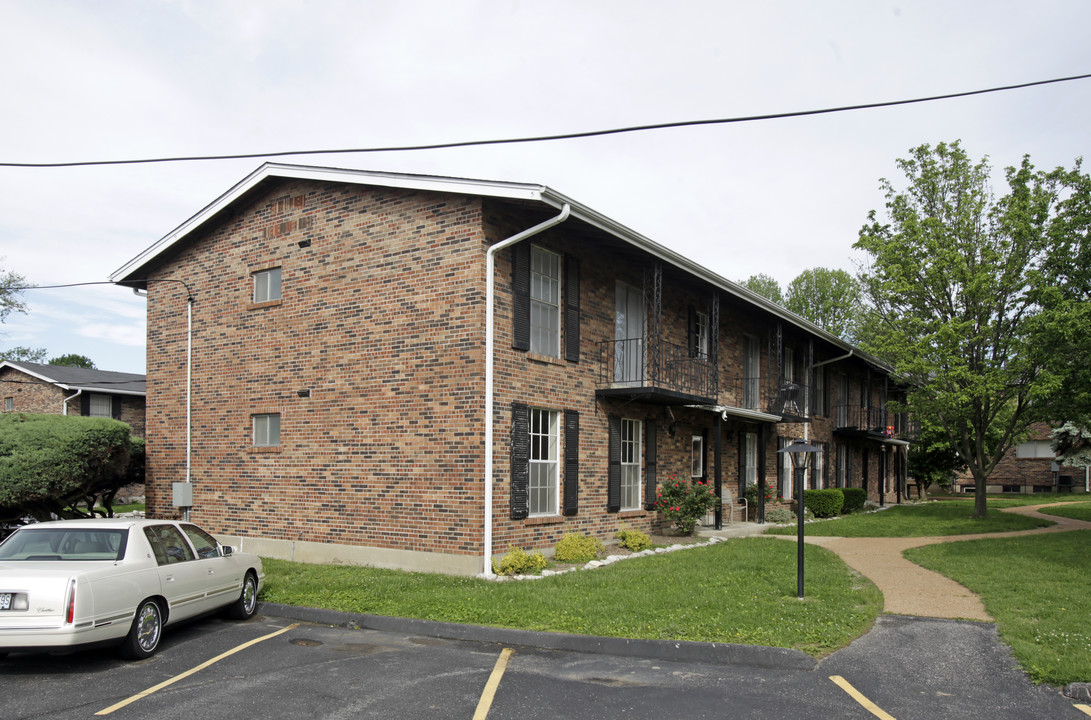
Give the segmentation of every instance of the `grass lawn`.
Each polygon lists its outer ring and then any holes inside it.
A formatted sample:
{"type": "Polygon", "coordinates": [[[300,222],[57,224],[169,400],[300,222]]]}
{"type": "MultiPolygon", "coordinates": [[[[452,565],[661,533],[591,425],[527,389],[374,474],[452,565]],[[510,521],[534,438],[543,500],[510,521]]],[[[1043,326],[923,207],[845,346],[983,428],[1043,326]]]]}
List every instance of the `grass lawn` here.
{"type": "MultiPolygon", "coordinates": [[[[904,555],[912,561],[954,579],[981,596],[987,610],[996,620],[1000,635],[1011,646],[1015,656],[1032,680],[1058,685],[1091,679],[1091,593],[1088,588],[1091,575],[1091,531],[1069,532],[1000,539],[987,539],[947,543],[908,550],[904,555]]],[[[1091,519],[1091,503],[1070,508],[1083,519],[1091,519]]]]}
{"type": "Polygon", "coordinates": [[[1041,509],[1039,512],[1046,514],[1066,517],[1091,522],[1091,502],[1085,502],[1081,503],[1074,503],[1041,509]]]}
{"type": "MultiPolygon", "coordinates": [[[[990,498],[988,518],[978,520],[970,517],[973,509],[972,502],[959,499],[918,504],[896,505],[880,512],[861,513],[805,524],[805,535],[816,536],[863,537],[919,537],[1017,531],[1049,526],[1050,522],[998,511],[990,498]]],[[[768,529],[767,534],[792,535],[796,533],[795,525],[768,529]]]]}
{"type": "Polygon", "coordinates": [[[796,545],[773,539],[747,538],[676,552],[626,560],[596,570],[572,572],[531,581],[505,582],[349,566],[325,566],[265,560],[266,584],[261,597],[265,601],[362,613],[599,636],[736,643],[794,648],[818,657],[834,651],[869,630],[881,609],[881,595],[872,583],[847,568],[835,554],[818,547],[805,547],[806,580],[804,601],[796,597],[796,545]]]}
{"type": "MultiPolygon", "coordinates": [[[[1091,501],[1091,494],[1080,492],[1064,493],[1018,494],[988,495],[988,507],[997,508],[1065,502],[1086,502],[1091,501]]],[[[965,494],[956,496],[930,496],[931,500],[967,503],[972,507],[973,501],[973,494],[965,494]]]]}

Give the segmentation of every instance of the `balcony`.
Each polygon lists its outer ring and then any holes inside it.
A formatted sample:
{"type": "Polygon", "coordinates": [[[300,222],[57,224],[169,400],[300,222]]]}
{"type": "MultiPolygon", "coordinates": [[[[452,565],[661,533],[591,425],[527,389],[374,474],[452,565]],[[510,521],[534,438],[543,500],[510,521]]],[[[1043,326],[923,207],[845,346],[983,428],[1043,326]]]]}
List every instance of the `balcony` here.
{"type": "Polygon", "coordinates": [[[729,379],[720,400],[724,406],[780,417],[780,422],[808,422],[809,413],[807,403],[807,394],[809,389],[806,385],[790,381],[777,382],[775,378],[745,377],[736,376],[729,379]]]}
{"type": "Polygon", "coordinates": [[[833,408],[833,417],[835,421],[835,433],[848,436],[875,439],[896,439],[910,441],[920,439],[920,425],[915,421],[906,420],[905,416],[883,411],[878,408],[861,407],[845,405],[838,405],[833,408]]]}
{"type": "Polygon", "coordinates": [[[675,403],[715,404],[718,391],[717,369],[707,357],[690,355],[689,348],[665,341],[648,338],[630,339],[599,342],[599,375],[596,394],[608,397],[622,397],[666,404],[675,403]]]}

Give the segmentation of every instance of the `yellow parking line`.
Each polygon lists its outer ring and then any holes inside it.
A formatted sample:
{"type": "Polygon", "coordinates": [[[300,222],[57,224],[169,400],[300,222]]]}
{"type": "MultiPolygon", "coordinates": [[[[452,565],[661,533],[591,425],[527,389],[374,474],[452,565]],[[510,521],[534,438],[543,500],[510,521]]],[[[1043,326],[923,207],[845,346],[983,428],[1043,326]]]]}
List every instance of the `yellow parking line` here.
{"type": "Polygon", "coordinates": [[[882,720],[896,720],[872,702],[865,696],[853,687],[850,683],[840,676],[835,675],[828,678],[839,686],[863,707],[874,715],[882,720]]]}
{"type": "Polygon", "coordinates": [[[1091,716],[1091,706],[1084,704],[1074,704],[1074,707],[1089,716],[1091,716]]]}
{"type": "Polygon", "coordinates": [[[509,648],[504,648],[501,653],[487,682],[472,720],[485,720],[491,707],[495,694],[510,658],[515,651],[509,648]]]}
{"type": "Polygon", "coordinates": [[[95,715],[107,715],[130,704],[150,695],[206,668],[229,656],[254,645],[282,634],[299,626],[298,622],[262,637],[251,640],[221,654],[197,666],[111,706],[95,713],[95,715]]]}

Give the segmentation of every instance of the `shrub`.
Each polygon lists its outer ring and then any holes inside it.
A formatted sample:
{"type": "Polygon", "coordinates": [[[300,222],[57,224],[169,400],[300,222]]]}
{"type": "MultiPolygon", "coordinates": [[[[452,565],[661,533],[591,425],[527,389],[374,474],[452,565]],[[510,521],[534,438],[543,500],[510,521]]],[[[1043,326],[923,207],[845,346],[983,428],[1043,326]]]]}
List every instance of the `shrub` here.
{"type": "Polygon", "coordinates": [[[805,490],[803,498],[804,507],[812,511],[817,518],[826,518],[835,516],[840,513],[844,504],[844,495],[840,489],[832,488],[817,490],[805,490]]]}
{"type": "Polygon", "coordinates": [[[769,510],[765,515],[766,522],[777,524],[792,523],[796,518],[795,514],[789,509],[785,507],[779,507],[769,510]]]}
{"type": "Polygon", "coordinates": [[[699,519],[719,505],[719,499],[708,483],[700,480],[679,479],[676,475],[671,475],[661,487],[654,507],[670,521],[679,532],[687,535],[693,532],[699,519]]]}
{"type": "Polygon", "coordinates": [[[624,528],[618,530],[615,536],[619,541],[619,545],[628,549],[634,552],[641,552],[651,546],[651,540],[648,534],[637,530],[624,528]]]}
{"type": "MultiPolygon", "coordinates": [[[[750,507],[757,507],[758,503],[758,484],[748,485],[744,493],[744,495],[750,507]]],[[[768,503],[777,500],[777,490],[774,484],[766,483],[764,490],[765,501],[768,503]]]]}
{"type": "Polygon", "coordinates": [[[867,498],[866,491],[861,488],[840,488],[844,498],[844,504],[841,512],[846,514],[863,510],[867,498]]]}
{"type": "Polygon", "coordinates": [[[543,554],[539,550],[529,555],[521,548],[510,546],[504,556],[498,561],[494,559],[492,563],[493,572],[498,575],[538,574],[546,567],[547,561],[543,554]]]}
{"type": "Polygon", "coordinates": [[[559,562],[579,563],[594,560],[603,551],[603,543],[599,539],[577,533],[567,533],[556,545],[554,551],[554,559],[559,562]]]}

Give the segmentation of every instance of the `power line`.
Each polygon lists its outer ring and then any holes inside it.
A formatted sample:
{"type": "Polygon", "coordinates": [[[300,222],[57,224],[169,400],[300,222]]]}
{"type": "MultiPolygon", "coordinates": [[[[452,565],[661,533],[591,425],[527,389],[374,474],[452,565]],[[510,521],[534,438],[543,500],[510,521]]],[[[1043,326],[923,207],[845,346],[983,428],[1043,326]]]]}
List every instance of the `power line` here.
{"type": "Polygon", "coordinates": [[[188,156],[137,159],[36,163],[0,162],[0,167],[27,168],[54,168],[222,160],[265,158],[301,155],[346,154],[418,151],[496,145],[542,142],[603,136],[675,128],[763,121],[923,103],[986,94],[1091,78],[1091,73],[1066,77],[911,99],[852,105],[829,108],[716,119],[682,121],[529,137],[462,141],[456,142],[363,148],[283,151],[218,155],[188,156]]]}

